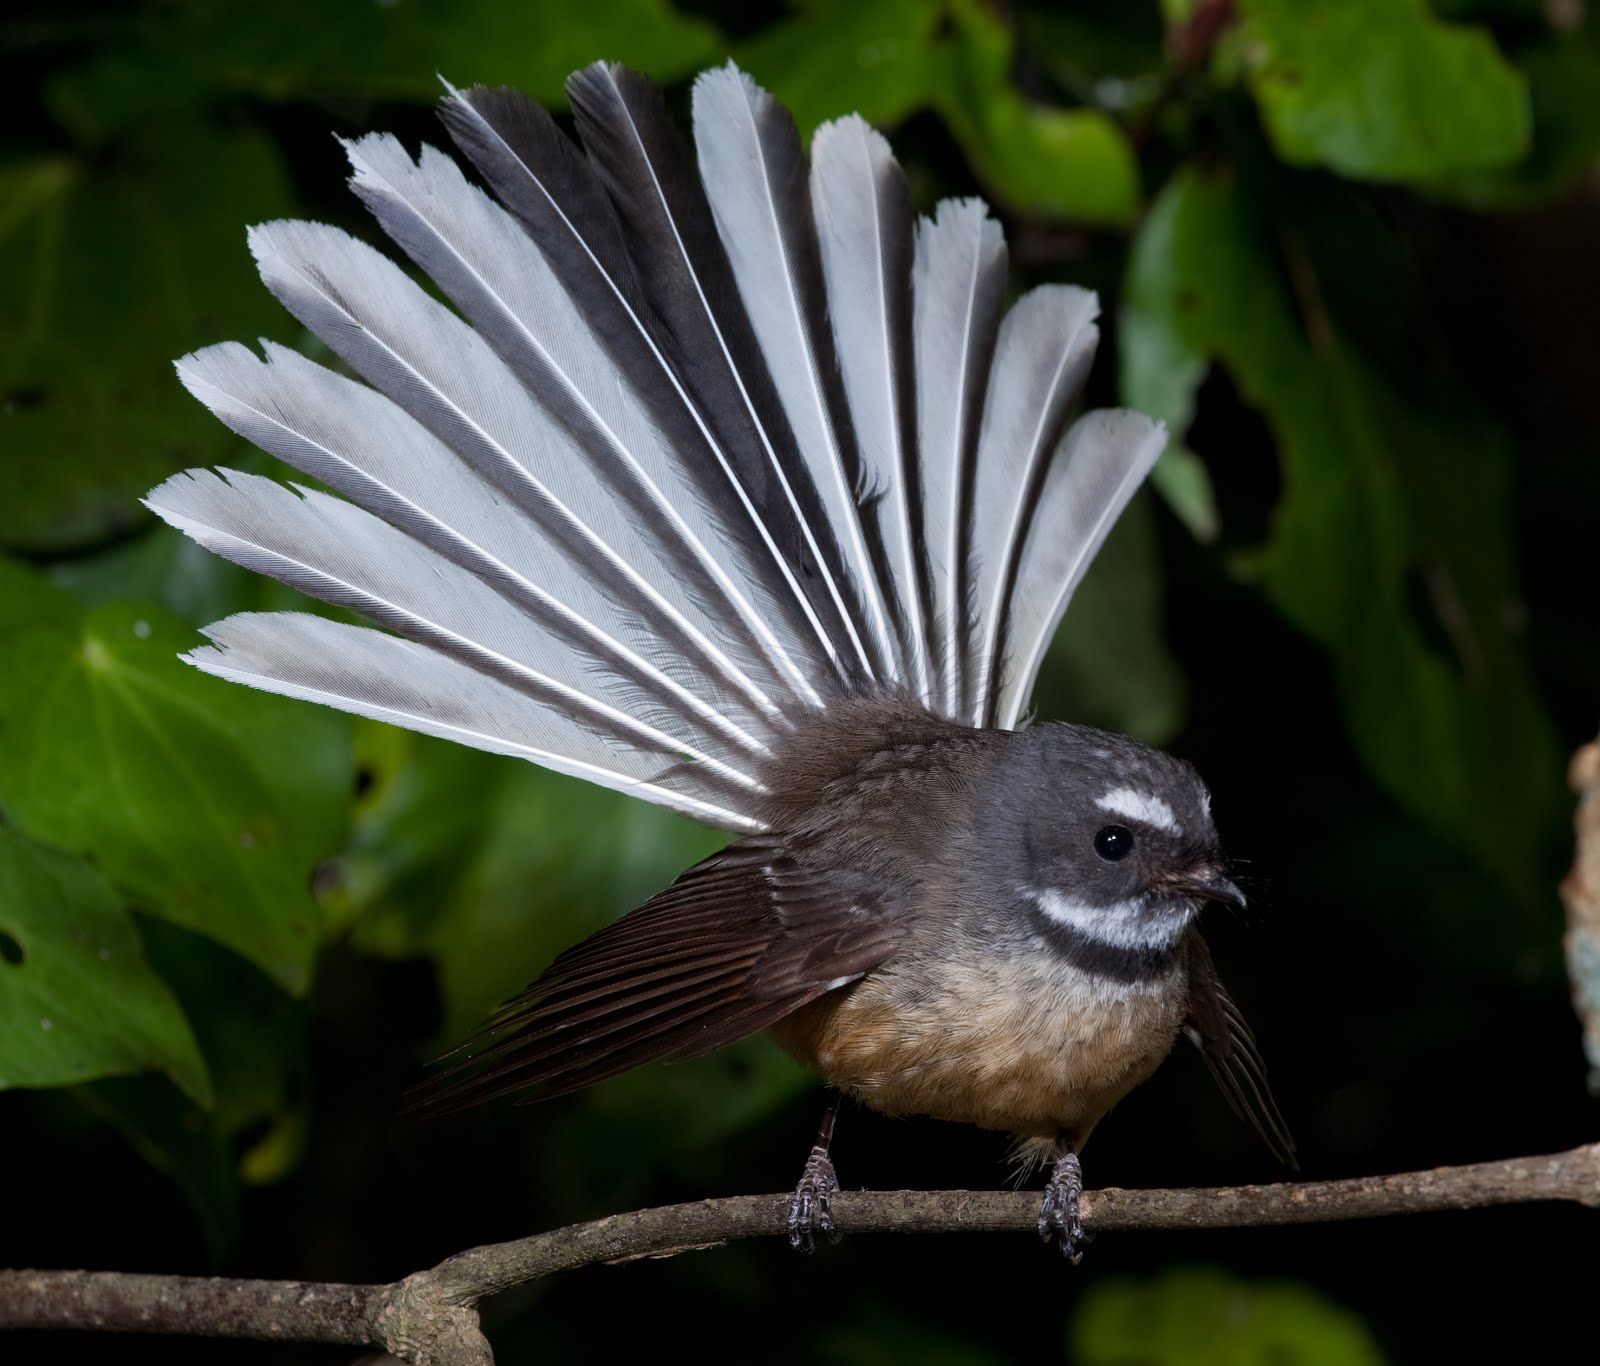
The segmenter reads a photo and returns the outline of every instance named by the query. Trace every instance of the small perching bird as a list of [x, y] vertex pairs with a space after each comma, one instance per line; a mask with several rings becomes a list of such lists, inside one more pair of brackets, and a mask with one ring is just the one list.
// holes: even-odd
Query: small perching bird
[[[1129, 739], [1069, 724], [1020, 728], [1045, 649], [1092, 556], [1165, 444], [1161, 425], [1125, 410], [1070, 416], [1098, 340], [1092, 293], [1041, 285], [1004, 310], [1007, 264], [1002, 231], [979, 200], [948, 201], [919, 221], [886, 141], [855, 116], [821, 127], [808, 159], [788, 113], [731, 64], [694, 84], [694, 162], [651, 83], [624, 68], [595, 64], [569, 82], [582, 154], [539, 106], [511, 90], [450, 92], [442, 119], [499, 202], [431, 146], [415, 158], [385, 134], [347, 142], [355, 192], [454, 310], [371, 246], [324, 224], [271, 222], [249, 233], [264, 282], [361, 380], [277, 346], [214, 345], [177, 363], [184, 385], [235, 431], [342, 496], [231, 471], [187, 471], [149, 494], [151, 509], [214, 552], [373, 620], [379, 631], [300, 613], [239, 614], [211, 626], [189, 661], [209, 673], [530, 761], [641, 797], [737, 837], [643, 906], [561, 956], [431, 1082], [438, 1104], [565, 1093], [651, 1060], [696, 1057], [764, 1027], [835, 1088], [881, 1110], [960, 1120], [1010, 1132], [1053, 1165], [1039, 1228], [1075, 1257], [1081, 1241], [1079, 1149], [1098, 1120], [1189, 1034], [1232, 1102], [1286, 1162], [1293, 1151], [1249, 1031], [1217, 979], [1194, 921], [1205, 900], [1242, 901], [1225, 874], [1203, 784], [1188, 766]], [[831, 1102], [790, 1217], [797, 1247], [832, 1229]]]

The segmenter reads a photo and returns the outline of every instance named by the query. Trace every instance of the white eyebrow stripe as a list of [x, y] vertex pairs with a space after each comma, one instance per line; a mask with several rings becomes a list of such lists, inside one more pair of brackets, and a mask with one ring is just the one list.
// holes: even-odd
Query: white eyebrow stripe
[[1108, 791], [1097, 800], [1098, 807], [1112, 814], [1162, 830], [1175, 836], [1182, 836], [1183, 832], [1169, 804], [1158, 796], [1126, 787], [1119, 787]]
[[1094, 941], [1123, 950], [1156, 950], [1168, 947], [1181, 935], [1193, 917], [1194, 907], [1174, 906], [1151, 911], [1141, 897], [1101, 906], [1095, 906], [1054, 889], [1028, 888], [1027, 894], [1046, 917]]

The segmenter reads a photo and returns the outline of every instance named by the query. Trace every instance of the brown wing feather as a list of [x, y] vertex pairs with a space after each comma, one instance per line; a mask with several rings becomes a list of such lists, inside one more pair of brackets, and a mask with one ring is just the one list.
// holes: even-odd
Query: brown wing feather
[[695, 1058], [758, 1030], [884, 961], [900, 943], [904, 925], [881, 894], [857, 876], [813, 872], [771, 839], [736, 844], [696, 866], [648, 902], [557, 958], [540, 978], [509, 1002], [413, 1096], [413, 1106], [454, 1110], [516, 1092], [534, 1101], [564, 1094], [650, 1061]]
[[1265, 1065], [1247, 1023], [1221, 983], [1208, 950], [1197, 931], [1188, 937], [1189, 1012], [1184, 1031], [1199, 1049], [1211, 1073], [1235, 1114], [1253, 1125], [1275, 1157], [1297, 1171], [1296, 1146], [1268, 1085]]

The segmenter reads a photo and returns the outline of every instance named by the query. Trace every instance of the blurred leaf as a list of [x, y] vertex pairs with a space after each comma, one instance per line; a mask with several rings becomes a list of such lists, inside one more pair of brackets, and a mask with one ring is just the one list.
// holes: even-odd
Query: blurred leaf
[[930, 102], [940, 71], [938, 59], [939, 33], [945, 8], [944, 0], [797, 0], [792, 16], [763, 30], [736, 48], [735, 59], [784, 102], [807, 137], [821, 122], [853, 112], [877, 125], [898, 123]]
[[1362, 1319], [1308, 1287], [1286, 1282], [1241, 1280], [1223, 1271], [1197, 1268], [1173, 1270], [1145, 1280], [1114, 1278], [1093, 1282], [1081, 1295], [1069, 1330], [1071, 1355], [1077, 1366], [1381, 1366], [1384, 1356]]
[[36, 625], [52, 625], [77, 619], [80, 609], [72, 595], [48, 581], [35, 570], [13, 560], [0, 556], [0, 635]]
[[1140, 198], [1139, 171], [1131, 146], [1115, 122], [1099, 109], [1057, 109], [1027, 100], [1012, 84], [1015, 37], [992, 9], [973, 0], [952, 0], [951, 15], [958, 40], [945, 48], [945, 67], [933, 92], [933, 102], [952, 129], [978, 174], [1001, 197], [1022, 210], [1115, 225], [1132, 221]]
[[1351, 177], [1424, 183], [1509, 164], [1524, 155], [1530, 141], [1530, 112], [1526, 80], [1501, 56], [1487, 31], [1442, 23], [1431, 15], [1424, 0], [1239, 0], [1243, 23], [1238, 40], [1247, 78], [1279, 154], [1292, 164], [1324, 165]]
[[341, 862], [361, 946], [394, 956], [427, 955], [437, 961], [445, 1007], [445, 1034], [456, 1039], [482, 1020], [488, 1010], [531, 980], [559, 952], [636, 905], [726, 840], [642, 802], [521, 763], [371, 724], [364, 728], [363, 759], [375, 786], [358, 812], [349, 850]]
[[212, 1103], [210, 1082], [190, 1027], [171, 992], [148, 965], [131, 920], [111, 887], [87, 861], [37, 845], [0, 825], [0, 1086], [55, 1086], [148, 1069], [164, 1071], [198, 1106]]
[[0, 430], [0, 546], [37, 555], [72, 550], [120, 535], [147, 518], [135, 498], [160, 479], [183, 466], [210, 463], [234, 444], [234, 438], [182, 391], [171, 370], [173, 358], [224, 335], [263, 333], [282, 316], [254, 276], [244, 240], [244, 225], [283, 214], [289, 202], [278, 154], [267, 138], [251, 132], [216, 132], [192, 113], [168, 122], [143, 124], [99, 152], [34, 158], [0, 168], [0, 315]]
[[304, 989], [318, 940], [319, 911], [309, 889], [313, 867], [339, 845], [350, 772], [346, 718], [210, 678], [178, 660], [177, 653], [196, 644], [193, 634], [153, 606], [119, 603], [0, 637], [0, 805], [19, 829], [45, 842], [90, 853], [113, 882], [152, 912], [228, 943], [294, 991]]
[[1199, 457], [1186, 447], [1170, 444], [1151, 472], [1151, 483], [1173, 512], [1198, 541], [1207, 542], [1215, 540], [1220, 531], [1220, 516], [1209, 472]]
[[1511, 455], [1501, 434], [1459, 394], [1448, 411], [1419, 411], [1395, 392], [1344, 343], [1328, 317], [1315, 313], [1303, 325], [1276, 265], [1278, 254], [1242, 191], [1188, 171], [1176, 177], [1153, 209], [1131, 260], [1126, 306], [1154, 352], [1180, 359], [1191, 378], [1195, 355], [1219, 358], [1269, 422], [1282, 454], [1285, 490], [1269, 543], [1251, 563], [1281, 611], [1332, 656], [1347, 727], [1367, 766], [1402, 803], [1493, 872], [1524, 901], [1543, 898], [1540, 857], [1560, 784], [1554, 738], [1507, 622], [1515, 608], [1504, 510]]
[[1574, 179], [1600, 159], [1600, 52], [1580, 34], [1544, 34], [1538, 42], [1514, 54], [1530, 85], [1533, 127], [1532, 147], [1527, 157], [1508, 167], [1464, 175], [1439, 187], [1453, 199], [1476, 208], [1526, 208], [1563, 194]]
[[1150, 502], [1141, 494], [1118, 521], [1073, 598], [1047, 656], [1036, 693], [1036, 707], [1045, 719], [1062, 717], [1135, 736], [1157, 745], [1170, 741], [1184, 723], [1186, 700], [1184, 674], [1165, 646], [1163, 627], [1164, 585]]
[[1207, 358], [1188, 347], [1180, 331], [1170, 326], [1166, 319], [1143, 308], [1125, 306], [1118, 320], [1118, 382], [1120, 403], [1166, 422], [1170, 434], [1169, 445], [1151, 475], [1154, 486], [1198, 540], [1213, 541], [1220, 529], [1220, 518], [1209, 474], [1200, 459], [1176, 441], [1194, 419], [1194, 394], [1207, 369]]
[[[197, 629], [238, 611], [296, 610], [329, 613], [337, 610], [312, 600], [273, 579], [252, 572], [214, 554], [167, 524], [158, 522], [136, 536], [97, 553], [52, 564], [49, 581], [67, 590], [84, 605], [95, 606], [133, 598], [158, 603], [190, 626]], [[249, 467], [250, 461], [229, 459], [228, 468]]]
[[795, 19], [738, 49], [737, 58], [790, 108], [807, 134], [823, 120], [856, 111], [876, 122], [892, 122], [926, 106], [938, 110], [991, 192], [1018, 210], [1120, 225], [1133, 219], [1139, 200], [1138, 168], [1131, 148], [1116, 123], [1100, 109], [1060, 109], [1026, 99], [1014, 85], [1015, 36], [998, 13], [974, 0], [809, 0]]
[[1144, 6], [1129, 6], [1122, 0], [1070, 6], [1022, 7], [1017, 12], [1019, 43], [1025, 57], [1047, 71], [1057, 86], [1077, 101], [1126, 114], [1148, 108], [1160, 91], [1163, 62], [1163, 28], [1158, 11]]
[[441, 75], [459, 84], [515, 85], [546, 105], [564, 104], [564, 82], [572, 71], [597, 60], [619, 61], [668, 81], [715, 58], [720, 40], [712, 24], [676, 12], [667, 0], [615, 0], [589, 5], [522, 5], [493, 0], [426, 0], [329, 5], [318, 0], [281, 0], [270, 6], [242, 7], [217, 0], [177, 0], [164, 6], [147, 6], [135, 41], [58, 77], [52, 88], [52, 107], [84, 135], [105, 136], [126, 118], [183, 101], [198, 102], [204, 92], [227, 91], [280, 100], [335, 96], [431, 103], [442, 94]]

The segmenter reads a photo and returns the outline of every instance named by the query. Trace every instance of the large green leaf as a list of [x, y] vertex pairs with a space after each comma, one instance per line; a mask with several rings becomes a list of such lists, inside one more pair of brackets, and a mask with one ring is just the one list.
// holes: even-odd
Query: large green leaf
[[309, 884], [317, 862], [338, 849], [351, 773], [347, 720], [331, 712], [285, 701], [203, 675], [176, 658], [196, 642], [193, 633], [153, 606], [116, 602], [81, 616], [23, 628], [0, 638], [0, 807], [17, 827], [43, 841], [92, 854], [103, 871], [144, 909], [211, 936], [253, 960], [290, 989], [303, 989], [319, 939], [320, 913]]
[[149, 1069], [163, 1071], [199, 1105], [211, 1103], [211, 1084], [189, 1025], [169, 989], [147, 964], [137, 933], [112, 887], [87, 860], [43, 847], [0, 825], [0, 1086], [58, 1086]]
[[738, 49], [737, 58], [789, 106], [806, 133], [824, 120], [856, 111], [876, 122], [894, 122], [922, 108], [934, 108], [948, 124], [987, 189], [1016, 210], [1120, 225], [1131, 220], [1139, 202], [1138, 170], [1130, 145], [1116, 123], [1098, 108], [1058, 108], [1025, 98], [1014, 82], [1015, 35], [993, 8], [970, 0], [807, 0], [794, 19]]
[[1513, 163], [1526, 152], [1531, 134], [1526, 79], [1501, 56], [1487, 31], [1440, 22], [1422, 0], [1240, 0], [1239, 50], [1247, 78], [1279, 154], [1290, 163], [1323, 165], [1351, 177], [1427, 183]]
[[1219, 1269], [1176, 1269], [1145, 1280], [1114, 1278], [1093, 1282], [1079, 1300], [1070, 1329], [1072, 1359], [1080, 1366], [1381, 1366], [1384, 1356], [1362, 1319], [1308, 1287], [1285, 1281], [1243, 1281]]
[[[265, 137], [248, 131], [217, 132], [192, 110], [184, 117], [141, 125], [113, 144], [0, 165], [0, 350], [0, 546], [35, 554], [69, 551], [117, 537], [147, 518], [136, 497], [176, 468], [212, 462], [236, 444], [235, 438], [184, 392], [172, 373], [173, 358], [225, 335], [253, 335], [285, 324], [276, 304], [256, 280], [244, 240], [245, 224], [283, 214], [289, 200], [278, 153]], [[194, 179], [199, 166], [207, 168], [203, 187]]]
[[[1190, 171], [1177, 176], [1152, 211], [1131, 262], [1127, 301], [1135, 341], [1194, 382], [1196, 358], [1218, 358], [1269, 423], [1282, 455], [1284, 488], [1269, 542], [1251, 564], [1280, 611], [1331, 652], [1347, 727], [1368, 768], [1397, 798], [1527, 900], [1540, 896], [1541, 854], [1560, 786], [1554, 738], [1508, 623], [1516, 599], [1504, 512], [1512, 456], [1502, 435], [1465, 395], [1450, 395], [1448, 406], [1425, 406], [1395, 390], [1342, 338], [1333, 319], [1319, 311], [1303, 322], [1270, 234], [1238, 185]], [[1316, 290], [1301, 248], [1299, 291]], [[1169, 410], [1187, 410], [1187, 400], [1168, 394]]]

